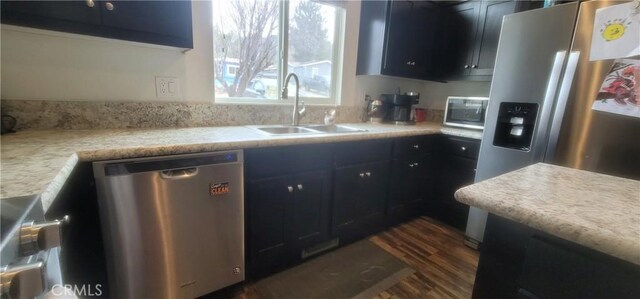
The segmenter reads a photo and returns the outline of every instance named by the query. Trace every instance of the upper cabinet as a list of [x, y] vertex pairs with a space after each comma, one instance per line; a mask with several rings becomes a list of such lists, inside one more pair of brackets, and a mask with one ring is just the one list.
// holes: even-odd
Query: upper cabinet
[[1, 1], [1, 23], [58, 31], [103, 37], [183, 48], [193, 48], [191, 2], [187, 1], [100, 1], [89, 0], [85, 1]]
[[362, 1], [361, 10], [357, 67], [356, 75], [385, 75], [421, 79], [436, 79], [437, 71], [437, 66], [435, 62], [437, 20], [438, 6], [432, 2], [422, 1]]
[[441, 68], [443, 79], [450, 80], [471, 80], [490, 81], [493, 73], [503, 16], [522, 11], [541, 7], [542, 1], [485, 0], [483, 1], [471, 1], [443, 3], [440, 26], [444, 29], [439, 34], [441, 42], [440, 47], [442, 67]]
[[505, 15], [543, 6], [541, 1], [490, 0], [452, 1], [416, 1], [397, 0], [393, 1], [362, 1], [361, 12], [357, 68], [356, 75], [386, 75], [409, 78], [441, 81], [450, 80], [468, 80], [491, 81], [502, 21]]

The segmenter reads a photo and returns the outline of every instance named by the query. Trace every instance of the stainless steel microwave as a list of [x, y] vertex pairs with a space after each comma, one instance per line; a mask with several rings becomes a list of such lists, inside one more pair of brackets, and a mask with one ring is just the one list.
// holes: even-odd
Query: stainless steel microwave
[[474, 129], [484, 129], [485, 118], [488, 105], [489, 98], [485, 97], [459, 97], [451, 96], [447, 98], [444, 119], [444, 125]]

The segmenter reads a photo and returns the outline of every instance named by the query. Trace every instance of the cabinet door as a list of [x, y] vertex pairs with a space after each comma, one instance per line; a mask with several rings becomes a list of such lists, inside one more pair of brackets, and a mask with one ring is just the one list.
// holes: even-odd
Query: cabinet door
[[13, 24], [41, 28], [81, 33], [77, 30], [73, 30], [72, 26], [79, 24], [87, 24], [100, 25], [101, 23], [99, 3], [95, 2], [94, 7], [89, 7], [85, 1], [1, 1], [2, 21], [4, 23]]
[[113, 5], [113, 9], [108, 10], [105, 3], [100, 3], [102, 11], [102, 20], [103, 26], [118, 29], [122, 29], [126, 30], [126, 34], [120, 38], [146, 42], [152, 42], [189, 48], [193, 47], [192, 40], [191, 1], [110, 1]]
[[281, 267], [286, 263], [288, 231], [290, 229], [288, 225], [287, 216], [288, 208], [291, 203], [293, 189], [289, 190], [289, 181], [287, 176], [255, 180], [248, 183], [247, 194], [248, 223], [247, 227], [250, 267], [251, 272], [256, 274], [268, 271], [274, 268]]
[[364, 165], [362, 169], [364, 174], [361, 185], [360, 196], [358, 196], [357, 209], [358, 219], [362, 221], [368, 221], [368, 218], [377, 220], [384, 215], [387, 203], [388, 188], [389, 182], [389, 161], [382, 161]]
[[496, 57], [503, 16], [517, 12], [518, 1], [509, 1], [482, 1], [480, 16], [479, 30], [477, 36], [474, 51], [473, 63], [471, 66], [470, 75], [492, 75]]
[[301, 250], [317, 244], [326, 240], [328, 236], [329, 228], [329, 221], [330, 217], [329, 213], [331, 194], [331, 177], [328, 169], [319, 171], [297, 174], [292, 177], [291, 182], [294, 189], [290, 213], [291, 224], [290, 226], [294, 256], [299, 256]]
[[389, 212], [392, 222], [401, 221], [409, 217], [417, 215], [424, 211], [425, 205], [425, 201], [432, 198], [433, 180], [432, 182], [433, 173], [435, 169], [431, 162], [431, 155], [422, 155], [422, 156], [392, 161], [392, 174], [389, 197]]
[[468, 206], [460, 203], [455, 200], [454, 193], [460, 188], [473, 183], [475, 175], [476, 160], [470, 159], [463, 157], [452, 155], [447, 158], [442, 170], [443, 174], [440, 178], [438, 196], [445, 209], [441, 213], [441, 219], [451, 225], [463, 230], [466, 226], [466, 222], [468, 215]]
[[387, 20], [387, 27], [385, 45], [385, 52], [383, 64], [383, 70], [385, 74], [402, 76], [411, 72], [411, 63], [416, 56], [414, 44], [416, 40], [416, 33], [417, 19], [412, 11], [413, 7], [413, 3], [408, 1], [389, 1], [389, 6]]
[[385, 74], [413, 78], [424, 78], [435, 77], [437, 69], [434, 64], [436, 49], [436, 28], [438, 11], [434, 5], [425, 1], [390, 1], [387, 20], [387, 27], [385, 49], [385, 56], [383, 64], [383, 70]]
[[343, 231], [348, 230], [355, 226], [357, 215], [357, 206], [358, 198], [360, 195], [363, 183], [363, 178], [359, 175], [363, 173], [360, 166], [336, 167], [334, 179], [334, 195], [332, 213], [332, 226], [334, 234], [339, 234]]
[[447, 78], [459, 78], [468, 75], [473, 59], [473, 48], [475, 41], [478, 25], [478, 21], [481, 3], [478, 1], [471, 1], [442, 8], [441, 17], [441, 28], [439, 36], [441, 42], [441, 67], [443, 75]]

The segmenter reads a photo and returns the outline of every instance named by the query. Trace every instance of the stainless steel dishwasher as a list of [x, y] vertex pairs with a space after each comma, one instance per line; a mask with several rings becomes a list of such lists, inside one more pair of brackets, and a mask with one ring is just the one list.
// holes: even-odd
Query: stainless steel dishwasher
[[110, 298], [192, 298], [200, 296], [244, 280], [244, 217], [243, 194], [243, 151], [238, 151], [221, 152], [94, 162], [93, 167], [97, 186], [100, 215], [108, 270]]

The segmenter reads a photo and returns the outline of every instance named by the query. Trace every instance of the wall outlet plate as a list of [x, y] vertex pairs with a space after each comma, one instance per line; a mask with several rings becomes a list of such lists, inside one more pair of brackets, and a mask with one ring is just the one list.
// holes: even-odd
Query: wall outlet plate
[[156, 84], [156, 94], [158, 98], [175, 98], [180, 97], [181, 93], [180, 92], [180, 83], [178, 77], [165, 77], [155, 76]]

